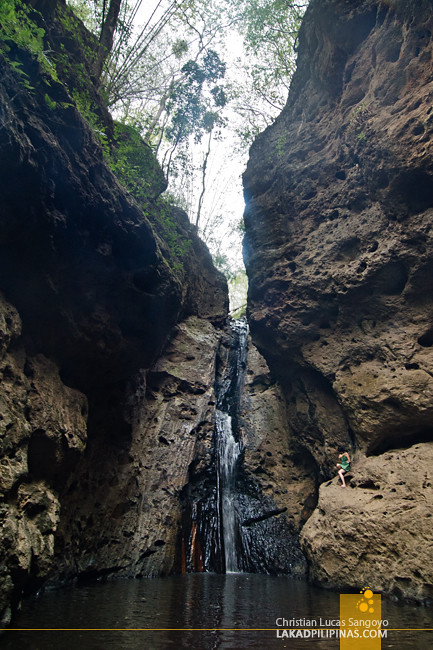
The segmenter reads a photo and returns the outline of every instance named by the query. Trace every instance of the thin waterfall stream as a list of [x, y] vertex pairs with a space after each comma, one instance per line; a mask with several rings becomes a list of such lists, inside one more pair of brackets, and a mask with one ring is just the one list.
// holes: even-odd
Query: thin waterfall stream
[[248, 347], [247, 343], [248, 333], [248, 326], [246, 320], [233, 321], [231, 327], [234, 338], [234, 346], [230, 352], [227, 365], [221, 382], [217, 383], [217, 403], [215, 429], [218, 517], [224, 553], [223, 552], [225, 573], [235, 573], [239, 571], [238, 546], [242, 538], [240, 528], [239, 515], [237, 505], [236, 472], [240, 455], [242, 451], [242, 444], [239, 438], [239, 415], [242, 389], [247, 361]]
[[[263, 491], [264, 462], [272, 457], [265, 440], [264, 452], [252, 461], [252, 441], [257, 439], [249, 409], [257, 409], [252, 399], [259, 398], [260, 388], [251, 392], [252, 366], [248, 366], [248, 325], [244, 319], [230, 322], [219, 348], [216, 367], [214, 427], [208, 429], [201, 442], [200, 455], [190, 466], [189, 481], [182, 496], [182, 528], [179, 546], [179, 568], [182, 573], [199, 572], [232, 573], [255, 572], [275, 574], [283, 573], [301, 575], [305, 572], [305, 559], [300, 549], [296, 531], [286, 514], [287, 508], [284, 502], [274, 500], [272, 493]], [[271, 432], [266, 430], [262, 436], [272, 435], [272, 417], [267, 416]]]
[[234, 573], [239, 571], [236, 547], [237, 514], [236, 509], [236, 466], [241, 448], [240, 443], [235, 440], [232, 429], [232, 419], [230, 415], [221, 411], [216, 411], [217, 464], [217, 497], [219, 506], [220, 520], [224, 550], [225, 569], [226, 573]]

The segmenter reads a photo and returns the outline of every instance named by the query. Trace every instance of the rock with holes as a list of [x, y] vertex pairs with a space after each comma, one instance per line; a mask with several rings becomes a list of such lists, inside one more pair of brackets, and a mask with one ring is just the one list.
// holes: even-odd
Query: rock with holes
[[0, 359], [0, 546], [2, 561], [0, 569], [0, 620], [4, 625], [10, 621], [12, 604], [16, 604], [24, 591], [38, 588], [53, 570], [54, 538], [60, 518], [59, 492], [68, 473], [72, 470], [85, 448], [86, 436], [86, 397], [78, 391], [65, 386], [60, 379], [58, 368], [41, 354], [34, 357], [26, 354], [21, 336], [21, 320], [15, 308], [0, 296], [0, 341], [3, 347]]
[[[432, 43], [431, 2], [363, 0], [354, 4], [345, 0], [311, 0], [300, 31], [297, 67], [286, 107], [274, 123], [254, 142], [244, 181], [246, 200], [244, 254], [250, 283], [248, 305], [252, 337], [282, 385], [286, 397], [288, 421], [305, 458], [313, 457], [320, 482], [333, 476], [339, 443], [363, 456], [432, 439], [433, 393], [433, 148], [433, 119], [431, 81]], [[334, 539], [332, 552], [339, 553], [339, 543]], [[323, 576], [318, 566], [313, 567], [314, 576]], [[418, 529], [411, 544], [416, 548]]]
[[303, 549], [310, 563], [310, 578], [325, 587], [351, 590], [367, 585], [377, 592], [428, 604], [433, 603], [433, 569], [431, 561], [431, 550], [433, 543], [433, 528], [430, 522], [433, 510], [433, 443], [429, 442], [355, 461], [347, 488], [342, 490], [336, 479], [321, 486], [318, 507], [303, 529], [301, 540]]
[[[433, 49], [430, 14], [424, 1], [411, 8], [407, 2], [384, 3], [367, 0], [353, 4], [341, 0], [311, 1], [301, 30], [298, 65], [286, 108], [276, 121], [254, 143], [244, 181], [247, 196], [245, 258], [250, 283], [249, 309], [253, 338], [273, 368], [286, 374], [292, 399], [305, 405], [306, 417], [299, 417], [299, 409], [293, 409], [294, 424], [323, 470], [335, 452], [336, 437], [348, 442], [352, 431], [359, 447], [371, 450], [412, 434], [424, 435], [430, 428], [433, 412], [433, 333], [431, 316], [433, 308], [433, 149], [433, 118], [429, 78]], [[331, 426], [326, 412], [333, 413]]]

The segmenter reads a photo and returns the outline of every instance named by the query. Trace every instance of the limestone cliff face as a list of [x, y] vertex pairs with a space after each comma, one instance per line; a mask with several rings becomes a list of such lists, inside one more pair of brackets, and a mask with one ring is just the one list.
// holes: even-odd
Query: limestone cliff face
[[[76, 107], [76, 84], [80, 82], [81, 98], [92, 99], [93, 115], [103, 125], [108, 139], [116, 132], [92, 78], [92, 68], [82, 52], [92, 47], [92, 38], [59, 0], [35, 0], [46, 35], [46, 51], [63, 54], [57, 62], [58, 81], [46, 75], [32, 55], [13, 44], [2, 62], [4, 71], [0, 84], [0, 110], [5, 117], [0, 130], [0, 423], [0, 549], [3, 560], [0, 571], [0, 617], [5, 624], [22, 596], [48, 583], [56, 586], [69, 579], [89, 580], [113, 576], [150, 576], [209, 568], [198, 549], [200, 533], [196, 507], [201, 496], [215, 512], [215, 430], [217, 391], [226, 371], [240, 384], [230, 364], [235, 345], [226, 322], [228, 306], [226, 281], [213, 267], [209, 253], [182, 211], [158, 199], [167, 184], [148, 147], [141, 142], [132, 155], [142, 171], [133, 193], [128, 193], [108, 166], [96, 134]], [[250, 341], [248, 365], [241, 371], [246, 380], [236, 407], [237, 434], [243, 450], [239, 471], [239, 522], [247, 546], [240, 563], [245, 570], [305, 574], [305, 560], [299, 545], [299, 530], [316, 504], [317, 492], [312, 459], [302, 457], [296, 439], [287, 435], [287, 407], [281, 390], [270, 374], [267, 364]], [[221, 545], [214, 545], [213, 569], [221, 570]], [[133, 136], [125, 127], [115, 143]], [[87, 73], [77, 79], [77, 69]]]
[[[73, 82], [59, 65], [59, 81], [49, 78], [29, 53], [12, 44], [3, 59], [0, 86], [0, 183], [2, 199], [0, 207], [0, 337], [1, 408], [0, 419], [1, 489], [1, 526], [0, 617], [10, 619], [10, 605], [45, 581], [84, 575], [120, 574], [125, 575], [153, 574], [172, 570], [179, 512], [177, 496], [188, 477], [188, 469], [203, 421], [213, 424], [207, 408], [212, 398], [216, 349], [228, 308], [226, 281], [213, 265], [209, 254], [182, 212], [156, 199], [166, 186], [163, 175], [149, 150], [142, 149], [147, 175], [142, 180], [147, 190], [145, 211], [119, 182], [105, 162], [100, 144], [78, 110], [70, 92]], [[50, 51], [62, 43], [72, 60], [81, 56], [76, 40], [91, 38], [75, 20], [72, 33], [64, 2], [38, 3], [39, 9], [49, 11], [45, 25]], [[87, 71], [86, 79], [100, 119], [110, 128], [110, 119]]]
[[213, 408], [216, 355], [221, 332], [206, 320], [192, 316], [177, 325], [163, 354], [148, 371], [140, 370], [132, 380], [127, 391], [127, 410], [132, 429], [130, 441], [121, 448], [106, 439], [104, 430], [97, 440], [89, 441], [85, 457], [68, 481], [62, 503], [67, 515], [63, 518], [57, 536], [56, 563], [59, 573], [67, 577], [94, 578], [102, 575], [147, 576], [167, 574], [178, 568], [175, 564], [181, 523], [181, 492], [188, 483], [190, 465], [203, 454], [202, 439], [212, 436], [214, 417]]
[[350, 484], [352, 489], [341, 489], [334, 481], [321, 485], [317, 508], [302, 530], [302, 545], [311, 565], [311, 579], [326, 586], [343, 589], [363, 584], [373, 584], [376, 591], [415, 602], [432, 603], [433, 593], [431, 578], [431, 550], [433, 542], [432, 527], [430, 523], [433, 505], [431, 471], [433, 444], [429, 442], [415, 445], [409, 448], [389, 451], [377, 457], [361, 458], [355, 463]]
[[[393, 485], [397, 473], [414, 473], [424, 462], [425, 444], [432, 440], [433, 388], [433, 305], [431, 296], [433, 284], [432, 222], [433, 212], [433, 123], [431, 111], [432, 25], [430, 2], [312, 0], [301, 28], [297, 68], [286, 107], [275, 123], [255, 141], [244, 180], [247, 203], [245, 215], [245, 257], [250, 284], [248, 310], [253, 339], [283, 386], [291, 431], [306, 455], [313, 458], [322, 481], [331, 478], [335, 470], [337, 444], [345, 444], [354, 455], [352, 487], [339, 497], [333, 486], [321, 487], [319, 508], [304, 529], [303, 539], [313, 578], [334, 588], [370, 585], [385, 592], [421, 600], [430, 598], [431, 566], [424, 561], [431, 541], [421, 533], [418, 500], [428, 492], [411, 479], [404, 498]], [[399, 550], [400, 569], [361, 558], [362, 550], [332, 533], [335, 520], [363, 518], [367, 537], [374, 528], [375, 540], [367, 543], [384, 557], [396, 551], [391, 528], [399, 529], [401, 508], [405, 509], [405, 530], [410, 531], [412, 562]], [[382, 465], [396, 468], [382, 473], [379, 492], [372, 495], [358, 483], [358, 474], [379, 473]], [[413, 498], [414, 509], [407, 510], [400, 499]], [[423, 481], [430, 482], [430, 469], [426, 466]], [[403, 470], [405, 454], [413, 460]], [[341, 561], [326, 562], [331, 553]], [[392, 451], [411, 447], [410, 452]], [[341, 571], [343, 564], [353, 571]]]

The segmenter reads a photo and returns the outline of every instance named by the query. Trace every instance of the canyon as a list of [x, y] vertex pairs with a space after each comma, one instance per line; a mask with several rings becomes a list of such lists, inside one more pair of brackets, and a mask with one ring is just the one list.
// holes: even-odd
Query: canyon
[[[235, 366], [239, 340], [228, 318], [227, 285], [184, 212], [162, 200], [167, 182], [146, 143], [139, 146], [146, 191], [145, 207], [112, 173], [97, 137], [70, 95], [71, 78], [48, 79], [33, 56], [16, 46], [2, 62], [5, 72], [0, 82], [0, 184], [0, 374], [1, 531], [0, 612], [6, 625], [22, 597], [45, 586], [105, 578], [167, 575], [178, 571], [225, 570], [222, 552], [213, 543], [218, 532], [215, 420], [219, 409], [225, 409], [241, 451], [236, 482], [239, 496], [236, 544], [241, 570], [294, 575], [338, 591], [369, 585], [375, 592], [420, 603], [430, 603], [433, 596], [430, 517], [432, 512], [433, 400], [433, 284], [432, 23], [428, 1], [311, 0], [299, 34], [298, 63], [285, 110], [254, 142], [243, 181], [246, 200], [244, 254], [249, 284], [245, 346], [248, 354]], [[34, 1], [44, 17], [51, 48], [62, 42], [77, 65], [88, 65], [75, 37], [91, 37], [67, 12], [65, 2]], [[337, 445], [344, 445], [353, 457], [346, 490], [337, 487]], [[115, 128], [88, 70], [89, 91], [108, 130]], [[32, 84], [30, 91], [10, 61], [13, 55]], [[226, 388], [238, 397], [225, 404]]]

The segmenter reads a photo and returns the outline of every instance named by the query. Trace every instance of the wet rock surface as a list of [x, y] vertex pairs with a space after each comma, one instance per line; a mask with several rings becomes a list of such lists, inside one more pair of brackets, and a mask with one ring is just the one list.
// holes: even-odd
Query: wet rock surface
[[241, 420], [240, 437], [244, 447], [241, 478], [248, 498], [243, 516], [243, 532], [250, 557], [245, 558], [246, 567], [258, 567], [262, 572], [275, 573], [279, 572], [305, 576], [306, 564], [298, 544], [299, 531], [315, 507], [317, 499], [314, 463], [301, 453], [296, 441], [292, 436], [284, 396], [280, 387], [272, 377], [266, 362], [250, 339], [248, 347], [248, 361], [241, 403]]
[[[184, 570], [207, 570], [221, 572], [231, 565], [231, 570], [305, 576], [306, 562], [299, 545], [299, 530], [315, 507], [317, 499], [314, 463], [300, 454], [296, 441], [291, 438], [284, 398], [280, 387], [273, 379], [265, 361], [244, 331], [245, 325], [234, 323], [221, 342], [218, 353], [216, 392], [217, 417], [219, 421], [213, 430], [209, 430], [200, 454], [191, 465], [188, 484], [182, 495], [183, 505], [182, 539], [180, 564]], [[223, 463], [229, 463], [233, 445], [238, 448], [231, 485], [227, 494], [224, 488], [225, 481]], [[229, 554], [226, 549], [227, 543], [234, 547]], [[229, 536], [226, 531], [227, 524], [232, 529]], [[231, 442], [224, 437], [233, 435]], [[232, 434], [225, 430], [230, 427]], [[221, 444], [230, 446], [224, 449]], [[227, 497], [230, 503], [224, 504]]]
[[63, 500], [67, 515], [62, 521], [57, 538], [57, 569], [60, 574], [71, 577], [77, 575], [83, 580], [105, 575], [150, 576], [170, 573], [174, 570], [181, 516], [180, 495], [188, 481], [190, 465], [196, 457], [203, 456], [202, 439], [209, 436], [213, 428], [214, 385], [216, 353], [221, 332], [206, 320], [191, 317], [177, 325], [164, 353], [152, 368], [137, 375], [128, 390], [128, 414], [132, 427], [131, 439], [113, 445], [102, 438], [89, 443], [86, 457], [69, 480]]
[[[298, 64], [286, 107], [273, 125], [255, 140], [243, 182], [247, 199], [245, 218], [245, 259], [250, 283], [248, 309], [253, 340], [268, 362], [274, 376], [279, 378], [287, 404], [289, 426], [306, 456], [314, 459], [320, 482], [333, 476], [339, 443], [358, 453], [355, 469], [364, 456], [432, 440], [433, 381], [432, 376], [432, 258], [433, 177], [431, 99], [432, 22], [429, 2], [367, 2], [349, 3], [338, 0], [311, 1], [299, 37]], [[322, 582], [320, 547], [310, 557], [312, 575]], [[386, 566], [380, 565], [374, 581], [386, 591], [395, 589], [383, 574]], [[378, 523], [376, 542], [379, 548], [391, 548], [392, 541]], [[423, 599], [422, 588], [406, 588], [402, 580], [401, 594]], [[348, 546], [334, 544], [334, 552], [349, 560]], [[411, 542], [414, 554], [421, 537], [418, 528]], [[332, 499], [332, 489], [322, 491], [321, 500]], [[333, 584], [336, 589], [343, 585], [335, 574]], [[304, 539], [314, 534], [310, 525]], [[396, 525], [399, 517], [389, 513]], [[345, 499], [356, 491], [348, 490]], [[407, 560], [401, 555], [402, 568]]]

